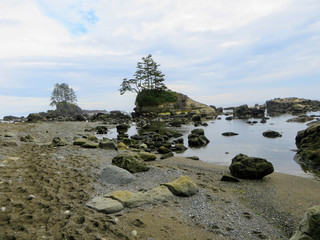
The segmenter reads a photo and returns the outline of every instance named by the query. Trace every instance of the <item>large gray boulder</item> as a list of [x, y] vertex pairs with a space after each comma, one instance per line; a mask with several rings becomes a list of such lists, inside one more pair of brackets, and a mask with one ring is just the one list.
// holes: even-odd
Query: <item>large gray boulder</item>
[[255, 157], [248, 157], [247, 155], [243, 154], [239, 154], [233, 158], [232, 161], [231, 166], [230, 164], [229, 169], [231, 173], [234, 177], [245, 179], [261, 179], [265, 176], [272, 173], [274, 170], [272, 163], [271, 163], [264, 159]]
[[141, 172], [149, 170], [149, 168], [144, 162], [138, 154], [130, 152], [125, 152], [118, 155], [112, 159], [112, 164], [122, 168], [125, 169], [131, 173], [134, 173]]
[[109, 198], [100, 197], [96, 197], [94, 198], [88, 202], [86, 204], [87, 207], [95, 209], [97, 211], [108, 214], [118, 212], [124, 209], [124, 207], [119, 201]]
[[303, 218], [299, 226], [292, 237], [291, 236], [290, 240], [319, 240], [320, 238], [320, 206], [315, 206], [313, 207], [308, 209]]
[[134, 176], [128, 171], [124, 169], [113, 165], [110, 165], [105, 168], [102, 171], [99, 176], [101, 181], [104, 182], [114, 184], [119, 184], [119, 185], [123, 184], [127, 184], [133, 181], [134, 180]]

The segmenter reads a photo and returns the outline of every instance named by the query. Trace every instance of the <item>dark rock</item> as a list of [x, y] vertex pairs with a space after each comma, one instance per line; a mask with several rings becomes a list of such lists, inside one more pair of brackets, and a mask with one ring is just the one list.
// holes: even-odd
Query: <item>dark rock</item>
[[149, 170], [149, 167], [146, 165], [138, 154], [129, 152], [125, 152], [118, 155], [112, 159], [112, 164], [125, 169], [131, 173], [134, 173], [141, 172]]
[[229, 116], [224, 119], [229, 121], [234, 119], [233, 118], [232, 116], [231, 116]]
[[271, 130], [266, 130], [268, 131], [263, 132], [263, 136], [269, 138], [273, 138], [282, 137], [282, 136], [279, 132]]
[[33, 113], [29, 114], [27, 118], [27, 122], [36, 123], [42, 121], [46, 121], [46, 120], [43, 116], [38, 113]]
[[130, 127], [129, 125], [124, 124], [120, 124], [116, 126], [118, 134], [119, 133], [126, 133]]
[[306, 170], [311, 171], [320, 176], [320, 121], [319, 121], [313, 125], [302, 131], [299, 131], [296, 137], [296, 146], [298, 147], [298, 151], [295, 157], [296, 161]]
[[99, 142], [99, 148], [105, 149], [108, 150], [115, 150], [117, 149], [117, 145], [112, 141], [106, 138], [105, 138]]
[[239, 179], [236, 178], [232, 176], [228, 175], [223, 175], [221, 179], [221, 181], [234, 182], [239, 182]]
[[240, 135], [238, 133], [230, 132], [225, 132], [221, 134], [224, 136], [233, 136]]
[[309, 115], [301, 115], [301, 116], [294, 118], [288, 119], [287, 122], [294, 122], [303, 123], [314, 120], [314, 118], [312, 117], [307, 116]]
[[272, 163], [271, 163], [264, 159], [255, 157], [248, 157], [247, 155], [243, 154], [239, 154], [232, 159], [232, 163], [229, 167], [232, 176], [244, 179], [261, 179], [265, 176], [272, 173], [274, 170]]
[[161, 146], [158, 148], [158, 152], [161, 154], [165, 154], [171, 152], [172, 152], [172, 150], [167, 148], [163, 146]]
[[198, 161], [199, 160], [200, 160], [198, 156], [189, 156], [191, 157], [186, 157], [189, 159]]
[[107, 134], [108, 130], [107, 126], [98, 126], [95, 128], [97, 132], [97, 134]]
[[202, 129], [194, 129], [190, 132], [193, 134], [198, 135], [204, 135], [204, 130]]
[[169, 158], [174, 156], [173, 152], [168, 152], [170, 153], [166, 153], [161, 156], [161, 159], [164, 159]]

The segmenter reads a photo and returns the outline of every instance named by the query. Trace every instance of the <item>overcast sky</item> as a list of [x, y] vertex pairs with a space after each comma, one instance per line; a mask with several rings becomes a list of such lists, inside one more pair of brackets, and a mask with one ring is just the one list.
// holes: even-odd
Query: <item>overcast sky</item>
[[195, 100], [206, 104], [224, 107], [260, 103], [276, 97], [300, 97], [319, 100], [320, 82], [320, 0], [53, 0], [0, 0], [0, 117], [7, 115], [26, 115], [31, 112], [48, 111], [51, 94], [55, 83], [68, 83], [74, 90], [78, 98], [78, 105], [84, 109], [133, 110], [135, 94], [119, 95], [119, 89], [123, 78], [132, 78], [135, 72], [137, 63], [142, 57], [152, 54], [155, 61], [161, 65], [159, 68], [166, 76], [165, 84], [172, 90], [186, 94]]

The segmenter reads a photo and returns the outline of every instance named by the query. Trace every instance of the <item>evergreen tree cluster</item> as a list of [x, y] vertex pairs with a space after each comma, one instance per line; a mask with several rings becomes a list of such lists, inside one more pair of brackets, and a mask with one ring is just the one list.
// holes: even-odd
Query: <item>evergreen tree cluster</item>
[[133, 79], [124, 78], [120, 90], [121, 95], [128, 91], [132, 92], [136, 92], [138, 94], [144, 90], [148, 90], [163, 91], [167, 89], [164, 83], [164, 75], [158, 68], [160, 65], [155, 62], [152, 57], [151, 53], [147, 57], [143, 57], [141, 62], [137, 62], [137, 69], [134, 75]]

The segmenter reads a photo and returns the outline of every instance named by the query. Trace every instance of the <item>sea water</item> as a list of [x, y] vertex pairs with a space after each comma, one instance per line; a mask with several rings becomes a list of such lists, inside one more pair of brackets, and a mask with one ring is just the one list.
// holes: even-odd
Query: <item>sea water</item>
[[[208, 122], [208, 127], [196, 127], [204, 129], [205, 135], [211, 142], [204, 147], [196, 148], [189, 148], [183, 153], [175, 155], [180, 156], [198, 156], [203, 161], [221, 165], [230, 166], [232, 158], [241, 153], [245, 154], [251, 157], [260, 157], [266, 159], [272, 163], [276, 172], [278, 172], [306, 177], [312, 177], [312, 174], [304, 172], [301, 167], [294, 159], [297, 148], [295, 144], [295, 138], [298, 132], [307, 128], [307, 123], [286, 122], [287, 120], [296, 117], [291, 115], [284, 115], [277, 117], [272, 117], [265, 123], [260, 123], [260, 119], [252, 119], [244, 120], [240, 119], [226, 120], [226, 116], [221, 116], [220, 120], [216, 119]], [[183, 134], [184, 142], [187, 147], [188, 143], [188, 136], [195, 127], [191, 125], [185, 125], [180, 128], [173, 128]], [[266, 130], [273, 130], [281, 133], [283, 137], [271, 138], [267, 138], [262, 135]], [[108, 134], [103, 136], [110, 138], [116, 138], [117, 134], [116, 129], [111, 129]], [[137, 128], [133, 125], [127, 132], [129, 136], [137, 134]], [[223, 132], [233, 132], [239, 134], [235, 136], [222, 136]], [[247, 121], [259, 121], [255, 124], [248, 124]], [[320, 112], [308, 113], [309, 114], [319, 115]]]

